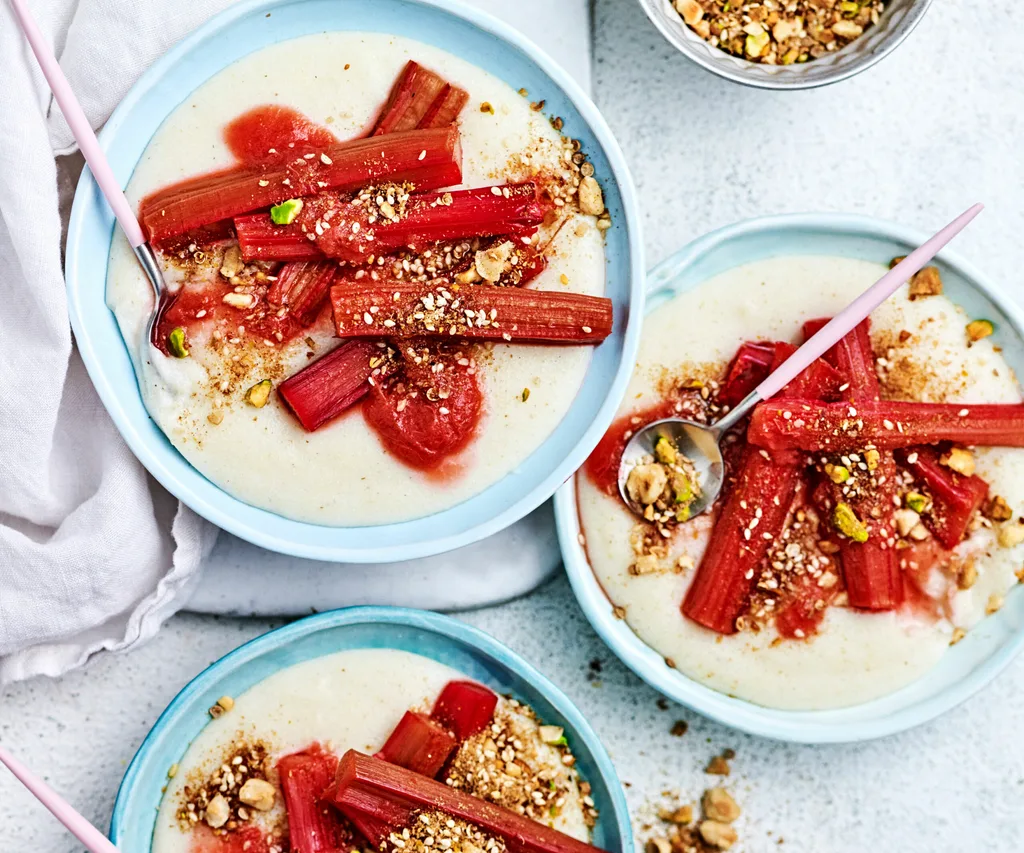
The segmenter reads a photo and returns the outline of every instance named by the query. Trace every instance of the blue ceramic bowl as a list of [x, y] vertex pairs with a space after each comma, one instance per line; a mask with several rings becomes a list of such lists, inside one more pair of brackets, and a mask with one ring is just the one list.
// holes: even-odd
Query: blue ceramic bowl
[[[764, 737], [803, 743], [853, 742], [886, 736], [929, 721], [964, 701], [1004, 669], [1024, 645], [1024, 589], [1014, 588], [1000, 612], [988, 617], [945, 654], [938, 665], [918, 681], [888, 696], [852, 707], [816, 712], [799, 712], [770, 709], [720, 693], [666, 666], [664, 658], [640, 640], [623, 620], [615, 617], [578, 541], [579, 527], [574, 478], [555, 495], [556, 521], [564, 560], [575, 594], [593, 627], [617, 656], [640, 677], [668, 697], [725, 725]], [[919, 246], [930, 234], [861, 216], [834, 214], [806, 214], [756, 219], [730, 226], [698, 239], [656, 267], [649, 276], [648, 311], [730, 268], [765, 258], [797, 254], [832, 255], [883, 262]], [[997, 325], [996, 339], [1016, 375], [1024, 377], [1024, 311], [979, 270], [948, 250], [937, 259], [946, 293], [971, 316], [991, 318]]]
[[425, 656], [458, 670], [502, 694], [508, 694], [532, 706], [544, 721], [563, 727], [578, 761], [579, 772], [592, 786], [592, 795], [601, 814], [594, 831], [594, 844], [610, 853], [632, 852], [632, 832], [624, 793], [608, 754], [581, 713], [559, 689], [523, 659], [487, 635], [452, 618], [417, 610], [377, 607], [355, 607], [309, 617], [255, 639], [225, 656], [188, 684], [161, 715], [130, 764], [118, 792], [111, 823], [111, 840], [120, 850], [141, 853], [149, 851], [168, 767], [181, 760], [189, 745], [209, 721], [208, 709], [221, 695], [237, 696], [271, 675], [294, 664], [344, 650], [368, 648], [398, 649]]
[[66, 274], [71, 322], [79, 349], [94, 385], [125, 441], [147, 469], [164, 487], [205, 518], [245, 540], [278, 552], [315, 559], [350, 562], [392, 562], [453, 550], [506, 528], [545, 501], [584, 460], [609, 425], [624, 392], [639, 341], [644, 272], [635, 193], [622, 153], [595, 105], [559, 66], [519, 33], [494, 18], [451, 0], [246, 0], [216, 16], [174, 48], [143, 75], [110, 118], [100, 138], [118, 178], [124, 185], [161, 122], [200, 84], [245, 55], [267, 45], [322, 31], [381, 31], [406, 36], [452, 52], [512, 84], [545, 99], [552, 113], [565, 119], [565, 132], [581, 140], [601, 179], [614, 225], [607, 233], [607, 294], [614, 302], [615, 328], [612, 336], [596, 349], [582, 387], [567, 415], [548, 439], [509, 476], [455, 508], [409, 522], [354, 528], [329, 527], [290, 520], [239, 501], [200, 474], [179, 454], [145, 411], [128, 351], [105, 299], [105, 284], [114, 220], [88, 170], [84, 171], [72, 208], [67, 243]]

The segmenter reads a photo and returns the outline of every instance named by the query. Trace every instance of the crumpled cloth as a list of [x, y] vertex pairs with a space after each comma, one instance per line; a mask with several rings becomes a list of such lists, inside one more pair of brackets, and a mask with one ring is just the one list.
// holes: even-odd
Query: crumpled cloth
[[[147, 639], [183, 604], [216, 537], [216, 529], [169, 496], [146, 473], [119, 436], [101, 404], [76, 353], [68, 320], [62, 265], [62, 223], [56, 155], [74, 150], [74, 141], [5, 0], [0, 0], [0, 54], [4, 70], [0, 95], [0, 365], [0, 684], [41, 674], [55, 677], [82, 664], [96, 652], [124, 650]], [[30, 5], [94, 127], [99, 127], [144, 69], [195, 26], [230, 4], [230, 0], [137, 3], [126, 0], [38, 0]]]

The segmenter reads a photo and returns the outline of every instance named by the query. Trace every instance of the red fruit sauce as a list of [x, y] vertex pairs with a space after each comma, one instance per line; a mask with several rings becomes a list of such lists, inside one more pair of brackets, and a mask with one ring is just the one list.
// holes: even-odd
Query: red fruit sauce
[[247, 164], [280, 164], [309, 152], [330, 146], [340, 141], [329, 130], [313, 122], [294, 109], [278, 105], [265, 105], [253, 109], [232, 120], [224, 129], [224, 139], [232, 154], [241, 162]]
[[[364, 415], [367, 422], [377, 433], [387, 450], [407, 465], [423, 471], [445, 475], [444, 465], [453, 456], [466, 447], [473, 437], [483, 412], [483, 396], [475, 375], [449, 355], [431, 360], [447, 364], [441, 373], [433, 373], [426, 362], [420, 365], [408, 361], [401, 377], [384, 387], [374, 386], [364, 405]], [[427, 399], [426, 388], [432, 388], [445, 394], [445, 398], [434, 401]]]

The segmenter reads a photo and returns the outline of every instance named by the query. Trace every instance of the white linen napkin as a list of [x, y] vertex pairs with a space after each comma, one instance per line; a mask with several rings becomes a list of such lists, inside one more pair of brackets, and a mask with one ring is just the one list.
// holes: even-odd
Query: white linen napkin
[[[56, 676], [83, 663], [94, 652], [125, 650], [150, 637], [187, 599], [218, 532], [154, 484], [118, 436], [87, 378], [70, 334], [61, 264], [63, 218], [54, 155], [74, 151], [74, 142], [5, 0], [0, 0], [0, 56], [5, 64], [0, 103], [0, 278], [0, 685], [40, 674]], [[31, 6], [94, 127], [99, 127], [145, 68], [194, 27], [232, 3], [228, 0], [148, 0], [37, 0]], [[546, 0], [522, 0], [513, 11], [495, 0], [477, 0], [477, 4], [509, 19], [544, 21]], [[558, 26], [533, 33], [556, 56], [564, 51]], [[569, 68], [582, 78], [588, 68]]]

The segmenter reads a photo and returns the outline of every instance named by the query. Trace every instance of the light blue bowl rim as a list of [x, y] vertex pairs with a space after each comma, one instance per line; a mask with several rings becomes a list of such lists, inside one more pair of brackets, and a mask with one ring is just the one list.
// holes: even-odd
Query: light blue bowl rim
[[[303, 522], [277, 515], [292, 533], [277, 535], [232, 515], [232, 503], [241, 501], [207, 479], [186, 461], [189, 471], [180, 475], [163, 461], [164, 451], [151, 447], [148, 437], [136, 431], [130, 416], [120, 407], [119, 387], [107, 377], [102, 357], [88, 335], [79, 309], [77, 288], [68, 287], [70, 320], [80, 354], [96, 391], [125, 442], [150, 474], [170, 493], [216, 526], [256, 545], [290, 556], [338, 562], [363, 563], [398, 562], [449, 552], [502, 531], [540, 506], [586, 459], [613, 418], [627, 387], [640, 340], [644, 299], [644, 251], [636, 191], [624, 155], [604, 117], [588, 95], [556, 61], [524, 35], [500, 19], [458, 0], [401, 0], [457, 16], [522, 53], [553, 81], [575, 108], [607, 158], [623, 213], [629, 282], [621, 357], [596, 416], [583, 428], [570, 453], [528, 492], [480, 523], [449, 535], [437, 535], [399, 544], [388, 541], [387, 531], [391, 524], [344, 528]], [[189, 50], [229, 23], [259, 11], [290, 5], [289, 0], [243, 0], [207, 20], [145, 70], [112, 114], [98, 138], [105, 149], [126, 115]], [[84, 225], [86, 194], [99, 192], [87, 166], [77, 186], [69, 223], [65, 270], [73, 269], [78, 261], [79, 241], [74, 238]], [[333, 530], [365, 530], [368, 544], [340, 545], [329, 541]], [[214, 486], [215, 492], [208, 501], [197, 493], [192, 482], [198, 477]], [[463, 506], [486, 495], [487, 489], [458, 505]], [[551, 437], [533, 451], [539, 453]], [[136, 384], [130, 392], [139, 394]]]
[[186, 711], [187, 704], [237, 667], [298, 639], [326, 629], [370, 623], [411, 627], [465, 644], [482, 656], [505, 668], [537, 689], [557, 710], [575, 734], [583, 740], [594, 759], [597, 770], [608, 790], [614, 813], [614, 823], [625, 850], [633, 838], [628, 806], [623, 788], [613, 764], [602, 742], [581, 712], [562, 690], [519, 655], [483, 631], [448, 616], [409, 608], [358, 606], [310, 616], [264, 634], [234, 649], [191, 680], [173, 699], [154, 724], [138, 749], [127, 769], [118, 790], [111, 819], [110, 838], [115, 845], [119, 844], [120, 828], [128, 817], [128, 794], [133, 788], [142, 766], [148, 759], [160, 730]]
[[[628, 646], [619, 641], [616, 628], [626, 624], [614, 616], [607, 597], [586, 560], [578, 557], [575, 547], [579, 530], [574, 476], [555, 495], [556, 526], [567, 575], [575, 595], [590, 624], [616, 656], [649, 685], [671, 699], [719, 723], [747, 733], [781, 741], [814, 744], [859, 742], [884, 737], [927, 723], [967, 700], [1003, 671], [1024, 648], [1024, 630], [1020, 630], [960, 681], [931, 697], [881, 717], [832, 723], [808, 720], [813, 712], [784, 712], [728, 696], [664, 665], [644, 659], [652, 650], [630, 630]], [[699, 237], [657, 265], [648, 276], [648, 311], [656, 307], [657, 301], [650, 298], [668, 289], [678, 272], [722, 244], [754, 234], [773, 231], [804, 230], [888, 239], [917, 247], [932, 235], [919, 230], [865, 215], [834, 213], [798, 213], [754, 218], [729, 225]], [[957, 253], [945, 249], [936, 259], [956, 271], [1003, 311], [1019, 337], [1024, 338], [1024, 310], [983, 272]]]

